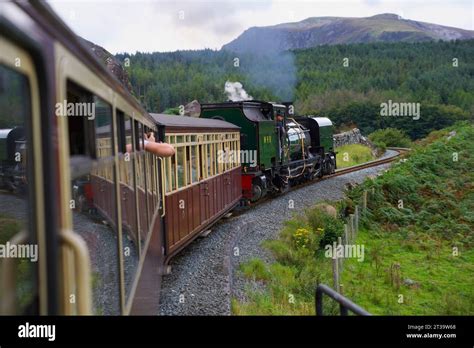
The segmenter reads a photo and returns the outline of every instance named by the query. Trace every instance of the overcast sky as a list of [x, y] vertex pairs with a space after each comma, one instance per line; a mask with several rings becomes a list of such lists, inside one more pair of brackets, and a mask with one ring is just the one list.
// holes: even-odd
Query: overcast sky
[[404, 18], [466, 29], [474, 30], [474, 0], [333, 0], [280, 1], [270, 0], [175, 0], [54, 0], [49, 2], [64, 21], [79, 35], [103, 47], [112, 53], [125, 52], [133, 53], [137, 51], [145, 52], [211, 48], [220, 49], [222, 45], [234, 39], [246, 29], [253, 26], [264, 26], [287, 22], [299, 21], [309, 17], [328, 16], [355, 17], [365, 17], [383, 13], [396, 13]]

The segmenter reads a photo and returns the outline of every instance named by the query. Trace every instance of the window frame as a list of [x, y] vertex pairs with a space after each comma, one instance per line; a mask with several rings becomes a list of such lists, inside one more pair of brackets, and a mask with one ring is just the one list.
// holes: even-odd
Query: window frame
[[[47, 241], [50, 237], [46, 232], [46, 211], [44, 202], [45, 196], [45, 186], [43, 172], [43, 153], [42, 120], [39, 78], [36, 71], [37, 65], [29, 51], [9, 40], [2, 30], [0, 37], [0, 64], [6, 68], [24, 76], [27, 80], [30, 103], [30, 115], [24, 120], [26, 132], [27, 143], [30, 149], [27, 159], [27, 175], [29, 188], [27, 209], [30, 216], [25, 227], [14, 238], [24, 237], [31, 242], [38, 244], [39, 248], [38, 260], [35, 270], [34, 286], [39, 300], [39, 305], [35, 308], [41, 316], [47, 314], [49, 310], [48, 301], [51, 296], [48, 292], [48, 277], [49, 269], [47, 263], [47, 247]], [[12, 307], [16, 304], [9, 301], [4, 308], [14, 312], [17, 308]], [[52, 226], [53, 233], [56, 226]], [[0, 260], [3, 264], [6, 260]], [[55, 303], [54, 299], [50, 300]]]
[[[185, 133], [171, 132], [165, 134], [165, 141], [173, 146], [176, 151], [175, 155], [165, 159], [165, 195], [169, 195], [185, 189], [233, 170], [241, 165], [240, 160], [233, 157], [230, 163], [219, 163], [219, 150], [228, 148], [230, 150], [240, 150], [240, 132], [217, 132], [197, 133]], [[179, 185], [178, 165], [179, 157], [177, 161], [178, 152], [181, 156], [181, 148], [184, 160], [183, 173], [183, 179], [184, 185]], [[194, 150], [195, 156], [196, 173], [197, 180], [193, 180], [193, 163], [192, 159]], [[189, 152], [191, 159], [188, 161], [186, 157]]]

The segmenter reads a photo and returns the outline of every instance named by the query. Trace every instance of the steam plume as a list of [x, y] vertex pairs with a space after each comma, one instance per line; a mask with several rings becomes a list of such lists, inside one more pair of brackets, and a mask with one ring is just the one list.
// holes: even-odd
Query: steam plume
[[248, 95], [248, 94], [243, 88], [242, 84], [239, 82], [233, 82], [227, 81], [225, 84], [225, 93], [226, 93], [229, 100], [234, 101], [252, 100], [253, 98], [252, 96]]

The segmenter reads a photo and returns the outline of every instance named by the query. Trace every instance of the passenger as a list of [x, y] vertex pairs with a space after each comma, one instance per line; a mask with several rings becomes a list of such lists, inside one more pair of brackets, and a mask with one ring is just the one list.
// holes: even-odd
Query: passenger
[[[169, 157], [175, 155], [175, 150], [173, 146], [169, 144], [161, 142], [156, 142], [154, 135], [154, 132], [150, 132], [148, 136], [145, 132], [144, 149], [149, 152], [154, 154], [159, 157]], [[131, 144], [127, 144], [127, 152], [131, 152], [132, 148]]]
[[277, 113], [276, 118], [275, 117], [277, 129], [279, 141], [280, 157], [280, 161], [284, 160], [283, 159], [283, 149], [285, 145], [286, 132], [284, 122], [284, 118], [282, 114], [281, 113]]

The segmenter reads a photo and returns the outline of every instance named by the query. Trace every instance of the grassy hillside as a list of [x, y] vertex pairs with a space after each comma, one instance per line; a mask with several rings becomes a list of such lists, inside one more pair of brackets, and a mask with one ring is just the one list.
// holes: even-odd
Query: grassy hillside
[[[450, 128], [435, 132], [417, 145], [404, 162], [397, 163], [387, 172], [373, 180], [368, 180], [350, 192], [347, 200], [339, 203], [340, 207], [354, 205], [360, 198], [364, 189], [375, 192], [370, 196], [367, 213], [361, 220], [362, 225], [355, 244], [364, 244], [365, 252], [364, 260], [351, 259], [345, 260], [342, 281], [345, 295], [374, 314], [399, 315], [427, 315], [442, 314], [461, 315], [474, 315], [474, 289], [472, 285], [474, 273], [474, 174], [472, 170], [474, 166], [474, 126], [464, 122]], [[234, 314], [314, 314], [314, 289], [317, 282], [332, 285], [331, 260], [325, 257], [321, 247], [335, 238], [341, 229], [337, 227], [338, 221], [327, 217], [322, 219], [319, 212], [313, 209], [287, 223], [279, 240], [265, 242], [266, 247], [272, 251], [276, 261], [270, 265], [256, 259], [244, 264], [241, 269], [243, 275], [259, 284], [260, 291], [248, 289], [246, 302], [233, 301]], [[329, 302], [329, 313], [336, 313], [337, 308]], [[393, 272], [394, 267], [399, 269], [399, 274]], [[291, 294], [294, 299], [293, 303], [288, 300]]]
[[337, 156], [336, 155], [337, 164], [337, 168], [343, 168], [352, 166], [368, 162], [375, 159], [370, 148], [366, 146], [359, 144], [353, 144], [349, 145], [346, 145], [336, 148]]

